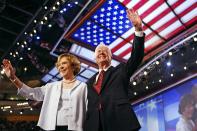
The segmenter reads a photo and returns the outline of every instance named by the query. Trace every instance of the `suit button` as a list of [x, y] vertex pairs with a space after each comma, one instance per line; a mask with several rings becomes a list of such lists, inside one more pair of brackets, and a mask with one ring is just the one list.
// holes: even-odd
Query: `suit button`
[[98, 110], [101, 110], [102, 108], [102, 104], [100, 102], [98, 105]]

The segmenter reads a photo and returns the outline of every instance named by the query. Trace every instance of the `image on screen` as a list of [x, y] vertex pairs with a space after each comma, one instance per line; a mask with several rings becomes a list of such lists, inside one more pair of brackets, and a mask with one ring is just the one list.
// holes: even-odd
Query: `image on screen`
[[183, 83], [169, 89], [165, 91], [147, 99], [141, 102], [134, 105], [133, 104], [133, 108], [136, 114], [141, 125], [141, 127], [140, 131], [176, 131], [176, 125], [179, 120], [180, 116], [179, 112], [178, 112], [180, 100], [183, 96], [187, 94], [191, 94], [192, 90], [192, 87], [197, 84], [197, 78], [195, 78], [187, 81]]

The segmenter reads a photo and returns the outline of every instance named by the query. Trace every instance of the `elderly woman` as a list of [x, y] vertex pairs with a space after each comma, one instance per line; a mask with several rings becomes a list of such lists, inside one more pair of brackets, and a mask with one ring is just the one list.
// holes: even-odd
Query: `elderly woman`
[[179, 120], [176, 125], [176, 131], [196, 131], [194, 123], [192, 120], [192, 118], [194, 111], [194, 99], [192, 95], [191, 94], [187, 94], [183, 96], [180, 101], [179, 106], [178, 112], [179, 112], [181, 116], [180, 116]]
[[9, 60], [5, 59], [3, 61], [3, 67], [7, 76], [18, 89], [18, 94], [19, 94], [29, 99], [39, 101], [44, 101], [42, 106], [38, 123], [38, 126], [45, 130], [51, 130], [62, 131], [60, 130], [69, 131], [83, 131], [83, 126], [85, 118], [87, 99], [87, 87], [85, 83], [76, 80], [76, 76], [80, 70], [80, 63], [78, 59], [74, 55], [68, 54], [61, 54], [58, 58], [56, 65], [60, 74], [63, 78], [61, 81], [53, 82], [40, 87], [32, 88], [26, 85], [22, 82], [19, 79], [15, 74], [15, 72]]

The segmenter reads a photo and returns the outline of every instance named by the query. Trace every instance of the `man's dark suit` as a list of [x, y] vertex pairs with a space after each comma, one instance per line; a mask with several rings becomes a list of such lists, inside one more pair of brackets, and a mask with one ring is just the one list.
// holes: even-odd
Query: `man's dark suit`
[[[128, 97], [128, 91], [130, 78], [141, 62], [143, 58], [144, 54], [144, 37], [139, 37], [135, 36], [133, 44], [133, 49], [131, 57], [129, 59], [126, 64], [121, 64], [116, 67], [111, 67], [106, 71], [104, 75], [104, 79], [102, 84], [102, 88], [100, 94], [99, 94], [95, 91], [94, 86], [95, 80], [98, 73], [93, 76], [87, 83], [88, 87], [88, 108], [87, 115], [85, 123], [85, 131], [99, 131], [99, 119], [101, 120], [103, 128], [103, 131], [132, 131], [140, 129], [140, 125], [135, 114], [132, 109]], [[100, 114], [100, 119], [99, 116], [99, 112]], [[101, 107], [101, 109], [98, 108]]]

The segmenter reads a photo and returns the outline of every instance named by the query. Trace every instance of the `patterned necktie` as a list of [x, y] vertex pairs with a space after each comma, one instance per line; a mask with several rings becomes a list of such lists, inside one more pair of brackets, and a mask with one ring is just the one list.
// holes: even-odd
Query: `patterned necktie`
[[94, 87], [98, 94], [100, 94], [102, 83], [104, 76], [104, 72], [106, 71], [102, 70], [99, 74], [98, 79]]

